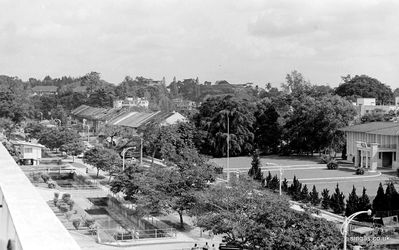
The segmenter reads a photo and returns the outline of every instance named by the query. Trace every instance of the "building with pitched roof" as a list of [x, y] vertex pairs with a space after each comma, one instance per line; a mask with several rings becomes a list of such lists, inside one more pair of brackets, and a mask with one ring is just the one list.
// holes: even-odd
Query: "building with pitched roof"
[[57, 93], [57, 86], [36, 86], [32, 88], [32, 95], [40, 95], [38, 96], [47, 95], [56, 95]]
[[346, 136], [346, 146], [348, 158], [353, 160], [356, 167], [364, 167], [369, 169], [369, 171], [376, 171], [377, 167], [397, 169], [399, 168], [399, 158], [397, 160], [399, 140], [399, 123], [393, 122], [374, 122], [370, 123], [360, 124], [339, 129], [344, 132]]

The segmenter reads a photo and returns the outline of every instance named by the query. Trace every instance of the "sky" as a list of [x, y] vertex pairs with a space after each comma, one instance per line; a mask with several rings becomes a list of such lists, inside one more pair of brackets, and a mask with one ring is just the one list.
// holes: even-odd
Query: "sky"
[[165, 76], [167, 83], [173, 79], [198, 78], [201, 82], [208, 81], [226, 80], [232, 83], [252, 82], [261, 86], [269, 81], [274, 87], [285, 81], [286, 74], [294, 70], [300, 71], [312, 84], [328, 84], [335, 88], [341, 81], [341, 76], [366, 74], [396, 89], [399, 84], [399, 1], [355, 0], [316, 0], [312, 1], [298, 0], [58, 0], [0, 0], [0, 74], [16, 76], [26, 81], [29, 77], [42, 79], [47, 75], [54, 77], [69, 76], [78, 77], [92, 71], [100, 72], [103, 79], [113, 83], [119, 83], [127, 76], [142, 76], [158, 80]]

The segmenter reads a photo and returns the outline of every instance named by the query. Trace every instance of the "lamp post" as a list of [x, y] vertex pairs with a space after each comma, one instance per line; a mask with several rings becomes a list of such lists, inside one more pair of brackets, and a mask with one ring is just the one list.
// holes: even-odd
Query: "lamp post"
[[87, 141], [89, 144], [89, 125], [87, 124], [84, 125], [87, 126]]
[[143, 139], [144, 138], [140, 137], [140, 166], [142, 166], [143, 151]]
[[227, 183], [229, 183], [230, 179], [230, 173], [229, 156], [229, 113], [227, 113], [227, 160], [226, 158], [227, 162]]
[[351, 221], [358, 215], [366, 213], [371, 216], [372, 212], [370, 209], [366, 211], [360, 211], [353, 214], [348, 217], [345, 217], [345, 219], [342, 225], [340, 230], [342, 235], [343, 235], [344, 239], [344, 244], [343, 249], [346, 250], [347, 250], [347, 236], [346, 238], [348, 231], [348, 227]]
[[280, 166], [279, 175], [280, 173], [279, 184], [279, 194], [281, 197], [282, 193], [282, 178], [283, 172], [281, 167]]

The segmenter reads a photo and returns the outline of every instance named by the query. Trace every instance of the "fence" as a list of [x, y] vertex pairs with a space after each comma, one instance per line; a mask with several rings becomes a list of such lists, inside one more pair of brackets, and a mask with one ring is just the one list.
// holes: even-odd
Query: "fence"
[[172, 238], [176, 238], [176, 229], [172, 228], [166, 228], [162, 229], [138, 230], [133, 230], [129, 231], [125, 230], [121, 231], [122, 230], [108, 229], [97, 229], [97, 238], [100, 243], [114, 243], [118, 241], [130, 241], [148, 239]]

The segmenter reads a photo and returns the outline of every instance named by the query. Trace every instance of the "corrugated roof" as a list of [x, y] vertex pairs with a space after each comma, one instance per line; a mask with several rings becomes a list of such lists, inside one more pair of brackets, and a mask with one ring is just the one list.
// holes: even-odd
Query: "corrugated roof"
[[340, 129], [341, 131], [356, 132], [368, 132], [394, 127], [399, 127], [399, 125], [398, 123], [390, 122], [373, 122], [369, 123], [361, 124], [345, 127]]
[[389, 135], [399, 135], [399, 123], [393, 122], [371, 122], [373, 123], [368, 123], [362, 124], [346, 127], [340, 129], [341, 131], [350, 132], [361, 132], [370, 134]]
[[158, 112], [149, 113], [141, 112], [129, 112], [118, 116], [109, 121], [109, 124], [113, 125], [130, 127], [134, 128], [137, 128], [146, 123], [154, 117]]

